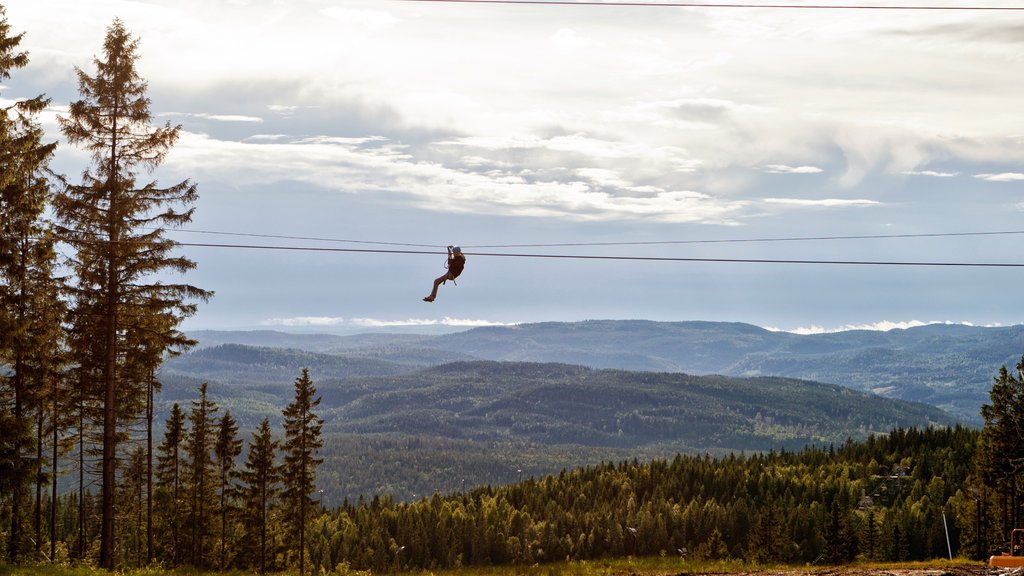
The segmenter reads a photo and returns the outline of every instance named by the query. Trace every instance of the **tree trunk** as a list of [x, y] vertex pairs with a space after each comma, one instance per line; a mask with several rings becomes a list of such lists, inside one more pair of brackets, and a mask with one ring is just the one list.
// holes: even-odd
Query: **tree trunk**
[[84, 392], [80, 391], [79, 406], [79, 428], [78, 432], [79, 436], [79, 476], [78, 531], [77, 558], [81, 559], [85, 557], [86, 553], [85, 543], [86, 541], [86, 520], [84, 496], [85, 494], [85, 453], [84, 449], [85, 425], [85, 405]]
[[44, 481], [44, 476], [42, 472], [44, 431], [43, 422], [44, 413], [42, 403], [38, 403], [37, 413], [36, 448], [35, 476], [36, 480], [35, 484], [36, 488], [35, 494], [34, 513], [34, 526], [35, 540], [34, 545], [36, 560], [40, 556], [42, 548], [42, 489]]
[[[108, 264], [107, 275], [106, 328], [106, 354], [103, 376], [104, 393], [102, 477], [100, 567], [112, 572], [115, 567], [114, 546], [115, 530], [116, 464], [117, 434], [117, 348], [118, 300], [116, 259], [112, 257]], [[117, 251], [117, 232], [111, 231], [111, 251]], [[114, 214], [114, 203], [111, 202], [110, 212]]]
[[55, 561], [56, 549], [56, 532], [57, 511], [58, 507], [57, 498], [58, 456], [58, 452], [59, 430], [57, 424], [57, 418], [58, 402], [57, 398], [58, 392], [57, 387], [58, 377], [54, 377], [53, 383], [51, 411], [53, 415], [52, 438], [51, 485], [50, 533], [50, 559], [51, 563]]
[[[25, 497], [25, 483], [22, 474], [24, 464], [22, 450], [24, 442], [23, 434], [19, 428], [15, 442], [15, 451], [14, 455], [17, 478], [15, 478], [11, 504], [11, 519], [8, 550], [8, 558], [11, 564], [19, 563], [21, 553], [20, 546], [22, 538], [22, 509]], [[20, 427], [23, 418], [24, 388], [24, 362], [20, 347], [16, 353], [14, 368], [14, 373], [12, 378], [14, 391], [14, 407], [13, 414], [15, 423]]]
[[146, 566], [152, 564], [153, 558], [153, 493], [152, 489], [153, 471], [153, 420], [154, 416], [153, 395], [153, 387], [155, 375], [151, 372], [147, 388], [146, 426], [147, 430], [147, 443], [146, 456], [147, 460], [146, 485]]

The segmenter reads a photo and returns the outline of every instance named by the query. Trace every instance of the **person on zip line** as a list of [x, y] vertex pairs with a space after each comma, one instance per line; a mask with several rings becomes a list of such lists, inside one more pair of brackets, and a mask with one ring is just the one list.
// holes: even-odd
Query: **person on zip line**
[[448, 252], [448, 259], [445, 263], [446, 273], [434, 280], [432, 292], [427, 296], [422, 299], [426, 302], [434, 302], [440, 285], [444, 284], [449, 280], [454, 281], [462, 272], [464, 268], [466, 259], [459, 246], [453, 246], [449, 245], [447, 248]]

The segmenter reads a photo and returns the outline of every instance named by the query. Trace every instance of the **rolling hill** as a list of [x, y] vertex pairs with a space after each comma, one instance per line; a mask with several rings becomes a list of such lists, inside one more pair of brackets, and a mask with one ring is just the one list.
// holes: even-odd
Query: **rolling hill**
[[357, 336], [291, 335], [275, 332], [225, 332], [192, 334], [203, 344], [233, 342], [272, 347], [285, 342], [295, 348], [343, 356], [354, 360], [378, 360], [403, 365], [405, 370], [467, 359], [563, 363], [597, 368], [737, 376], [776, 376], [812, 380], [879, 394], [890, 398], [924, 402], [941, 408], [967, 422], [980, 423], [979, 407], [988, 400], [989, 387], [1000, 366], [1014, 366], [1024, 353], [1024, 326], [991, 327], [939, 324], [886, 332], [858, 330], [824, 334], [802, 335], [771, 331], [747, 324], [716, 322], [670, 322], [600, 320], [568, 323], [553, 322], [500, 327], [483, 327], [441, 336], [370, 334]]
[[327, 499], [336, 500], [389, 492], [399, 498], [479, 484], [507, 482], [522, 474], [540, 475], [608, 460], [662, 457], [685, 453], [799, 449], [806, 445], [835, 443], [901, 427], [954, 424], [956, 419], [940, 409], [923, 404], [891, 399], [838, 386], [780, 377], [746, 377], [592, 368], [561, 363], [466, 360], [468, 354], [445, 350], [435, 339], [398, 342], [379, 338], [367, 347], [330, 345], [331, 353], [220, 343], [168, 361], [161, 371], [160, 422], [174, 401], [188, 408], [200, 382], [209, 381], [210, 397], [239, 421], [244, 437], [266, 416], [279, 429], [282, 408], [291, 400], [293, 382], [303, 368], [309, 368], [323, 401], [317, 411], [325, 419], [325, 461], [319, 477]]

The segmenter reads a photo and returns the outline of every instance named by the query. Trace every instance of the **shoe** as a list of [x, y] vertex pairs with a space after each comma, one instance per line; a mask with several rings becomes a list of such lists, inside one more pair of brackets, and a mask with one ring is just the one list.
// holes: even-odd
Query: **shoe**
[[428, 302], [433, 302], [435, 298], [431, 296], [428, 296], [423, 298], [423, 301]]

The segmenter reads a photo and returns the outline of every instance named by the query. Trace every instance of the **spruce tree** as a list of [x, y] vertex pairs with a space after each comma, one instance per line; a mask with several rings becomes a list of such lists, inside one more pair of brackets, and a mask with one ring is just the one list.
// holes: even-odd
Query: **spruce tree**
[[[91, 165], [83, 174], [83, 184], [67, 186], [53, 201], [67, 241], [77, 250], [71, 264], [75, 272], [74, 304], [80, 311], [74, 318], [85, 338], [77, 340], [76, 360], [97, 359], [91, 377], [101, 409], [102, 450], [100, 566], [114, 568], [114, 503], [119, 426], [136, 419], [144, 404], [144, 384], [125, 366], [138, 361], [139, 346], [148, 352], [156, 341], [160, 349], [170, 348], [183, 342], [176, 328], [179, 321], [195, 312], [194, 300], [204, 300], [211, 294], [193, 286], [151, 280], [156, 273], [185, 272], [195, 267], [192, 260], [172, 254], [175, 244], [165, 237], [166, 229], [190, 222], [197, 197], [196, 187], [187, 180], [167, 188], [136, 182], [139, 171], [157, 168], [179, 136], [180, 126], [153, 127], [146, 82], [137, 74], [138, 43], [117, 18], [106, 31], [102, 58], [94, 58], [95, 77], [76, 67], [81, 98], [70, 105], [68, 116], [59, 118], [62, 131], [71, 144], [83, 146], [91, 155]], [[168, 323], [144, 323], [142, 319], [157, 316], [172, 320]], [[138, 334], [155, 326], [161, 330], [158, 338]]]
[[256, 567], [261, 574], [266, 572], [267, 562], [267, 541], [269, 512], [279, 493], [280, 472], [276, 462], [276, 451], [279, 443], [273, 438], [268, 419], [264, 418], [251, 441], [245, 466], [240, 475], [241, 483], [241, 499], [243, 503], [243, 527], [246, 535], [243, 541], [243, 552], [247, 557], [256, 559], [255, 563], [251, 563], [250, 567]]
[[182, 534], [184, 515], [182, 511], [185, 505], [183, 481], [184, 467], [184, 444], [187, 432], [185, 414], [176, 402], [172, 407], [166, 426], [164, 438], [157, 450], [155, 513], [159, 520], [158, 527], [161, 532], [160, 540], [164, 545], [164, 556], [172, 568], [181, 562], [183, 548], [182, 543]]
[[199, 387], [200, 399], [192, 402], [192, 410], [189, 417], [190, 427], [187, 449], [190, 462], [188, 467], [190, 495], [189, 516], [189, 525], [191, 529], [191, 562], [193, 566], [204, 567], [206, 560], [207, 537], [210, 530], [211, 517], [216, 504], [215, 491], [216, 474], [215, 465], [211, 453], [215, 440], [215, 420], [214, 415], [218, 409], [215, 403], [208, 399], [207, 382]]
[[300, 575], [305, 573], [305, 562], [306, 532], [308, 513], [312, 506], [310, 496], [315, 490], [316, 468], [323, 460], [315, 456], [323, 444], [321, 434], [323, 422], [313, 411], [321, 401], [307, 369], [303, 369], [300, 377], [295, 380], [295, 398], [283, 411], [285, 433], [283, 474], [284, 498], [288, 522], [291, 527], [291, 537], [298, 550]]
[[220, 525], [220, 552], [218, 568], [224, 570], [227, 565], [227, 555], [229, 535], [228, 524], [233, 514], [234, 507], [233, 502], [235, 492], [234, 483], [238, 475], [236, 468], [236, 458], [240, 455], [242, 448], [242, 442], [238, 437], [238, 425], [228, 410], [224, 412], [217, 425], [217, 438], [214, 450], [219, 483], [218, 490]]
[[[43, 144], [43, 131], [36, 119], [49, 103], [49, 98], [37, 96], [0, 109], [0, 362], [8, 366], [12, 373], [0, 377], [0, 464], [0, 497], [9, 497], [11, 506], [6, 558], [13, 562], [20, 560], [28, 537], [24, 529], [31, 476], [38, 471], [40, 457], [38, 446], [33, 456], [33, 422], [37, 432], [42, 432], [41, 422], [34, 422], [40, 415], [44, 395], [40, 388], [48, 375], [46, 357], [55, 353], [52, 343], [60, 341], [52, 335], [57, 322], [46, 311], [50, 300], [56, 300], [53, 276], [55, 255], [53, 238], [42, 219], [49, 193], [47, 166], [56, 144]], [[28, 62], [27, 53], [18, 50], [24, 34], [13, 34], [0, 5], [0, 80], [9, 79], [11, 71], [25, 67]]]
[[[1012, 372], [1005, 366], [1001, 367], [990, 391], [990, 403], [980, 407], [984, 424], [975, 454], [971, 479], [975, 483], [974, 490], [980, 500], [979, 509], [999, 510], [999, 514], [986, 518], [991, 531], [977, 536], [979, 541], [1005, 542], [1010, 530], [1020, 525], [1022, 521], [1019, 503], [1024, 499], [1024, 487], [1021, 479], [1024, 468], [1024, 356]], [[981, 525], [987, 523], [979, 519]]]

